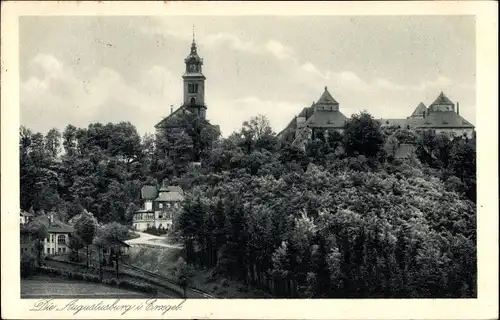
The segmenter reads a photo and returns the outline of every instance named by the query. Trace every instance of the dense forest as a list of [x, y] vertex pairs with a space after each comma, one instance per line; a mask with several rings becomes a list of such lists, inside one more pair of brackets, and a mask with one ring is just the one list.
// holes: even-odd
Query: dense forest
[[[159, 184], [163, 181], [181, 186], [188, 194], [182, 213], [175, 222], [177, 234], [185, 244], [188, 262], [212, 268], [217, 272], [250, 284], [259, 283], [263, 274], [295, 283], [294, 297], [476, 297], [476, 154], [475, 139], [415, 132], [395, 127], [382, 127], [368, 114], [363, 112], [352, 117], [346, 124], [343, 132], [317, 136], [303, 148], [280, 142], [264, 116], [255, 117], [242, 124], [242, 129], [226, 138], [221, 138], [217, 128], [188, 114], [179, 120], [185, 129], [141, 137], [131, 123], [105, 124], [94, 123], [83, 129], [68, 125], [62, 133], [53, 128], [45, 135], [20, 127], [21, 207], [36, 213], [53, 211], [64, 221], [88, 209], [101, 222], [117, 221], [127, 225], [140, 203], [140, 188], [145, 184]], [[395, 159], [390, 152], [404, 142], [416, 145], [416, 151], [403, 159]]]

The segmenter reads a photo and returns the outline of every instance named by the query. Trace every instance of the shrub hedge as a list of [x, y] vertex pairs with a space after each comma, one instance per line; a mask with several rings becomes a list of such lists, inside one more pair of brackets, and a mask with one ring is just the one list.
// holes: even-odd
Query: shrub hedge
[[103, 279], [103, 281], [100, 280], [99, 276], [90, 274], [68, 271], [46, 266], [41, 266], [37, 268], [38, 272], [48, 275], [52, 275], [64, 277], [64, 278], [74, 280], [79, 280], [96, 283], [103, 283], [103, 284], [116, 286], [120, 288], [127, 289], [149, 293], [156, 295], [158, 292], [157, 288], [149, 285], [140, 283], [135, 281], [126, 280], [110, 279]]

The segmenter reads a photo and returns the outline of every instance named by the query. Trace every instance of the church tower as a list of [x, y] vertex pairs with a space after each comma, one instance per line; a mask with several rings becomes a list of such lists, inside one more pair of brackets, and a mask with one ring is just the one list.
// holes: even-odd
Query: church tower
[[199, 57], [193, 31], [193, 40], [190, 53], [185, 60], [186, 69], [183, 76], [184, 98], [183, 104], [187, 109], [195, 112], [203, 119], [205, 119], [206, 111], [207, 108], [205, 104], [205, 81], [206, 79], [202, 72], [203, 59]]

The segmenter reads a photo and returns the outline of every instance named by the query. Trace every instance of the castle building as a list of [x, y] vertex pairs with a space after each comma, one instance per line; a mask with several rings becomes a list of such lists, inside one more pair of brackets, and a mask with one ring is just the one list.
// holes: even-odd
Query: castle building
[[193, 35], [193, 39], [189, 55], [184, 59], [185, 67], [185, 71], [182, 77], [183, 81], [183, 102], [181, 106], [174, 111], [172, 109], [170, 114], [154, 126], [157, 131], [162, 129], [173, 128], [178, 126], [175, 120], [178, 116], [186, 113], [198, 115], [201, 119], [205, 119], [207, 107], [205, 101], [205, 82], [206, 78], [202, 71], [203, 63], [203, 59], [198, 55], [196, 42]]
[[182, 209], [182, 203], [184, 200], [184, 192], [179, 186], [162, 186], [159, 190], [154, 186], [144, 186], [141, 190], [141, 197], [144, 203], [143, 209], [136, 211], [133, 217], [133, 226], [134, 230], [142, 231], [152, 227], [158, 228], [162, 228], [167, 230], [171, 229], [175, 217]]
[[[450, 136], [463, 136], [472, 137], [474, 134], [475, 127], [469, 122], [459, 115], [459, 104], [455, 105], [442, 91], [434, 102], [428, 108], [421, 102], [416, 108], [410, 116], [404, 119], [378, 119], [382, 127], [387, 126], [395, 126], [402, 129], [410, 129], [418, 132], [429, 131], [436, 133], [444, 133]], [[313, 102], [311, 106], [303, 109], [278, 135], [281, 140], [289, 142], [293, 144], [302, 145], [307, 141], [316, 138], [320, 133], [327, 137], [329, 132], [335, 131], [342, 132], [347, 118], [340, 111], [339, 104], [332, 96], [325, 86], [325, 90], [317, 102]]]

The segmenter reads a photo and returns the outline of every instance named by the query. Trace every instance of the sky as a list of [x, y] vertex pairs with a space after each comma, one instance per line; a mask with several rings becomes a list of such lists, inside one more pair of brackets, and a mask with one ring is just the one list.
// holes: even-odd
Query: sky
[[322, 95], [325, 85], [339, 103], [341, 112], [346, 116], [366, 110], [376, 118], [407, 118], [420, 102], [430, 105], [442, 90], [453, 102], [460, 102], [460, 114], [475, 125], [476, 91], [475, 21], [473, 16], [136, 16], [25, 16], [20, 18], [19, 50], [20, 82], [20, 123], [33, 131], [45, 133], [53, 127], [62, 131], [69, 123], [81, 128], [95, 122], [103, 123], [129, 121], [136, 126], [140, 134], [154, 133], [154, 125], [170, 113], [170, 106], [179, 107], [182, 101], [182, 75], [185, 69], [184, 58], [189, 54], [194, 25], [199, 54], [204, 60], [203, 72], [206, 76], [205, 93], [208, 121], [219, 126], [224, 136], [241, 128], [242, 122], [261, 113], [268, 117], [275, 132], [281, 131], [294, 116]]

